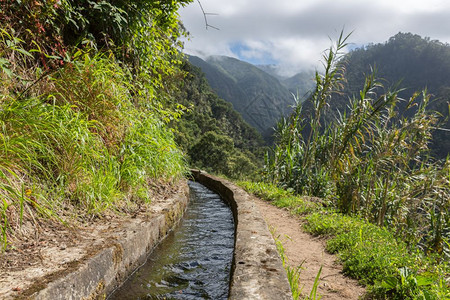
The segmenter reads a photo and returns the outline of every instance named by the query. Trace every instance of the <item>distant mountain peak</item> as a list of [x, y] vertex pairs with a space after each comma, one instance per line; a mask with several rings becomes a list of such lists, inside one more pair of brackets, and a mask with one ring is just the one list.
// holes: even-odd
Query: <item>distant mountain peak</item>
[[223, 99], [233, 104], [234, 108], [239, 112], [247, 122], [258, 130], [266, 140], [270, 140], [274, 128], [281, 117], [289, 115], [291, 111], [294, 100], [288, 89], [280, 83], [279, 79], [273, 76], [251, 64], [232, 57], [222, 56], [210, 56], [205, 60], [195, 57], [190, 57], [191, 63], [201, 68], [213, 90]]

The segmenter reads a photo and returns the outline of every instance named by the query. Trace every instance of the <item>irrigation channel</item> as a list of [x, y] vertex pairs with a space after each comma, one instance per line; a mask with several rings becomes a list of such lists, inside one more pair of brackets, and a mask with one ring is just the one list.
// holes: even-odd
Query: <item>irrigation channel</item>
[[234, 245], [234, 222], [231, 210], [219, 196], [199, 183], [189, 181], [190, 193], [190, 201], [184, 216], [179, 225], [152, 251], [145, 264], [141, 267], [117, 290], [107, 299], [228, 299], [230, 278]]

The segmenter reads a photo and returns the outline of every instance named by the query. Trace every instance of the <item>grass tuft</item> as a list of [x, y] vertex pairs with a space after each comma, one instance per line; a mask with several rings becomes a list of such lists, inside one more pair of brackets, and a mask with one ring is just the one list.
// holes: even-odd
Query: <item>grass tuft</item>
[[[346, 215], [331, 208], [322, 206], [315, 202], [308, 204], [315, 209], [298, 212], [298, 202], [303, 201], [307, 202], [309, 198], [297, 197], [297, 201], [284, 201], [293, 197], [291, 193], [269, 184], [263, 183], [240, 182], [239, 185], [248, 191], [274, 204], [281, 200], [291, 212], [299, 215], [305, 220], [304, 229], [311, 234], [327, 238], [326, 249], [328, 253], [337, 254], [343, 265], [344, 273], [353, 278], [357, 279], [367, 287], [366, 299], [448, 299], [450, 295], [450, 264], [438, 255], [427, 255], [398, 238], [395, 232], [388, 228], [379, 226], [359, 217]], [[276, 240], [280, 254], [283, 260], [284, 249], [278, 245], [282, 242]], [[291, 276], [296, 275], [295, 270], [290, 270]]]
[[[51, 70], [43, 71], [38, 65], [30, 69], [29, 55], [20, 48], [23, 41], [15, 39], [14, 47], [6, 47], [13, 36], [1, 30], [0, 57], [3, 69], [8, 68], [8, 73], [1, 72], [2, 90], [0, 97], [0, 217], [0, 236], [1, 248], [5, 250], [11, 237], [19, 234], [21, 226], [26, 221], [38, 227], [40, 222], [50, 219], [65, 223], [80, 217], [85, 218], [100, 216], [108, 210], [120, 210], [129, 206], [150, 203], [152, 198], [151, 182], [174, 183], [186, 174], [187, 166], [182, 153], [175, 144], [173, 135], [160, 114], [161, 106], [155, 107], [151, 103], [158, 103], [157, 99], [150, 100], [135, 92], [134, 83], [130, 81], [132, 75], [115, 58], [111, 53], [102, 53], [87, 49], [74, 51], [64, 66]], [[154, 98], [159, 95], [153, 90]]]

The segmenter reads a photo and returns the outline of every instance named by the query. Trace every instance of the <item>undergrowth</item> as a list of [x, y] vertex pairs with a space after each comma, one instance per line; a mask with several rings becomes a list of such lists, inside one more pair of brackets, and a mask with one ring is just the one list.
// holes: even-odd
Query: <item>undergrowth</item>
[[[376, 74], [376, 68], [364, 77], [365, 81], [359, 92], [353, 95], [345, 95], [346, 75], [345, 49], [349, 37], [341, 33], [336, 43], [323, 54], [323, 73], [316, 72], [316, 87], [305, 101], [298, 100], [292, 114], [278, 123], [274, 150], [265, 157], [264, 180], [301, 195], [323, 198], [317, 202], [327, 206], [308, 216], [306, 228], [313, 233], [331, 236], [326, 248], [331, 252], [338, 252], [343, 262], [345, 272], [369, 286], [369, 296], [377, 298], [410, 299], [444, 299], [449, 297], [450, 217], [450, 159], [440, 160], [431, 157], [429, 146], [433, 133], [445, 120], [440, 119], [439, 113], [428, 109], [432, 97], [426, 89], [412, 93], [411, 97], [405, 99], [398, 97], [402, 89], [395, 84], [389, 89]], [[279, 200], [277, 195], [273, 200], [275, 204], [283, 203], [291, 209], [309, 213], [305, 206], [306, 196], [296, 202], [288, 196], [286, 200]], [[349, 98], [346, 107], [333, 109], [333, 105], [341, 97]]]
[[[101, 41], [88, 32], [89, 26], [83, 27], [78, 44], [60, 44], [66, 41], [63, 31], [55, 25], [68, 26], [82, 22], [85, 26], [114, 6], [98, 7], [89, 13], [82, 4], [68, 5], [67, 1], [53, 3], [38, 1], [12, 1], [0, 5], [5, 18], [0, 21], [0, 225], [2, 250], [7, 249], [11, 236], [20, 237], [22, 225], [31, 223], [35, 230], [48, 220], [55, 220], [63, 223], [100, 216], [106, 212], [129, 211], [151, 202], [153, 195], [152, 184], [173, 184], [187, 173], [187, 167], [184, 156], [175, 143], [172, 131], [167, 126], [168, 120], [179, 117], [173, 96], [175, 76], [184, 76], [177, 63], [179, 55], [175, 41], [180, 30], [176, 21], [176, 10], [182, 1], [175, 1], [169, 6], [159, 7], [160, 3], [139, 3], [143, 8], [134, 27], [124, 28], [118, 39], [123, 43], [119, 49], [104, 35]], [[153, 36], [145, 41], [138, 41], [145, 30], [139, 31], [140, 18], [145, 14], [158, 14], [160, 19], [153, 18], [152, 26]], [[112, 23], [110, 28], [123, 25], [121, 19], [103, 19]], [[24, 14], [25, 22], [17, 24], [15, 12]], [[59, 18], [63, 15], [72, 16], [73, 11], [78, 11], [76, 20]], [[145, 60], [139, 60], [139, 54], [149, 53]], [[116, 13], [126, 15], [127, 11], [118, 9]], [[41, 16], [49, 22], [41, 26]], [[35, 23], [42, 27], [27, 28]], [[132, 22], [130, 13], [128, 22]]]
[[320, 206], [320, 204], [307, 200], [310, 197], [301, 197], [294, 195], [293, 190], [285, 190], [278, 188], [274, 185], [269, 183], [259, 182], [257, 183], [249, 181], [239, 181], [238, 184], [250, 192], [262, 199], [269, 201], [274, 205], [280, 208], [289, 208], [295, 210], [296, 213], [301, 214], [305, 214], [317, 210]]
[[327, 237], [326, 251], [330, 253], [337, 254], [343, 265], [344, 274], [356, 279], [367, 287], [366, 299], [450, 299], [450, 264], [437, 255], [433, 256], [428, 256], [407, 244], [397, 237], [395, 233], [387, 228], [373, 224], [359, 217], [346, 215], [316, 203], [308, 203], [314, 209], [298, 211], [298, 207], [304, 207], [307, 198], [293, 195], [294, 194], [267, 183], [239, 182], [238, 184], [251, 193], [277, 206], [287, 208], [290, 212], [301, 216], [305, 220], [304, 229], [314, 235]]

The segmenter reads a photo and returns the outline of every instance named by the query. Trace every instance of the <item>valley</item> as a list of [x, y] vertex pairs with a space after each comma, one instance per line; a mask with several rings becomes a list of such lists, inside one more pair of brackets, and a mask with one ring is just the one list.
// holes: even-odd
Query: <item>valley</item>
[[[239, 202], [227, 201], [234, 215], [239, 210], [240, 220], [235, 219], [235, 238], [228, 235], [231, 266], [221, 276], [239, 284], [233, 295], [271, 293], [280, 288], [287, 299], [353, 298], [378, 299], [450, 299], [450, 43], [410, 33], [431, 26], [407, 27], [441, 11], [431, 9], [419, 16], [414, 10], [400, 18], [408, 30], [398, 32], [396, 28], [386, 39], [374, 34], [348, 33], [343, 30], [324, 44], [331, 27], [308, 25], [352, 15], [361, 6], [341, 3], [325, 6], [303, 2], [297, 6], [287, 2], [220, 2], [220, 14], [210, 13], [206, 6], [219, 3], [187, 0], [161, 1], [43, 0], [29, 1], [0, 1], [0, 292], [6, 299], [52, 298], [105, 298], [134, 272], [181, 218], [188, 201], [187, 182], [197, 176], [214, 185], [224, 200], [239, 195]], [[203, 31], [201, 49], [191, 49], [190, 34], [178, 12], [198, 4]], [[197, 279], [181, 280], [172, 274], [177, 296], [184, 297], [193, 290], [184, 289]], [[218, 236], [214, 221], [203, 227], [186, 226], [186, 230]], [[381, 7], [374, 1], [368, 11], [351, 21], [369, 20], [369, 13]], [[229, 297], [226, 282], [219, 298]], [[217, 211], [208, 204], [207, 216], [214, 216]], [[213, 16], [228, 25], [209, 23]], [[447, 10], [435, 17], [445, 25], [448, 18], [440, 18]], [[266, 36], [267, 40], [254, 38], [258, 32]], [[199, 293], [206, 299], [213, 289]], [[270, 289], [260, 279], [276, 284]], [[236, 229], [238, 225], [247, 224], [242, 233]], [[207, 260], [213, 263], [221, 257], [215, 255]], [[378, 19], [375, 27], [383, 31]]]

